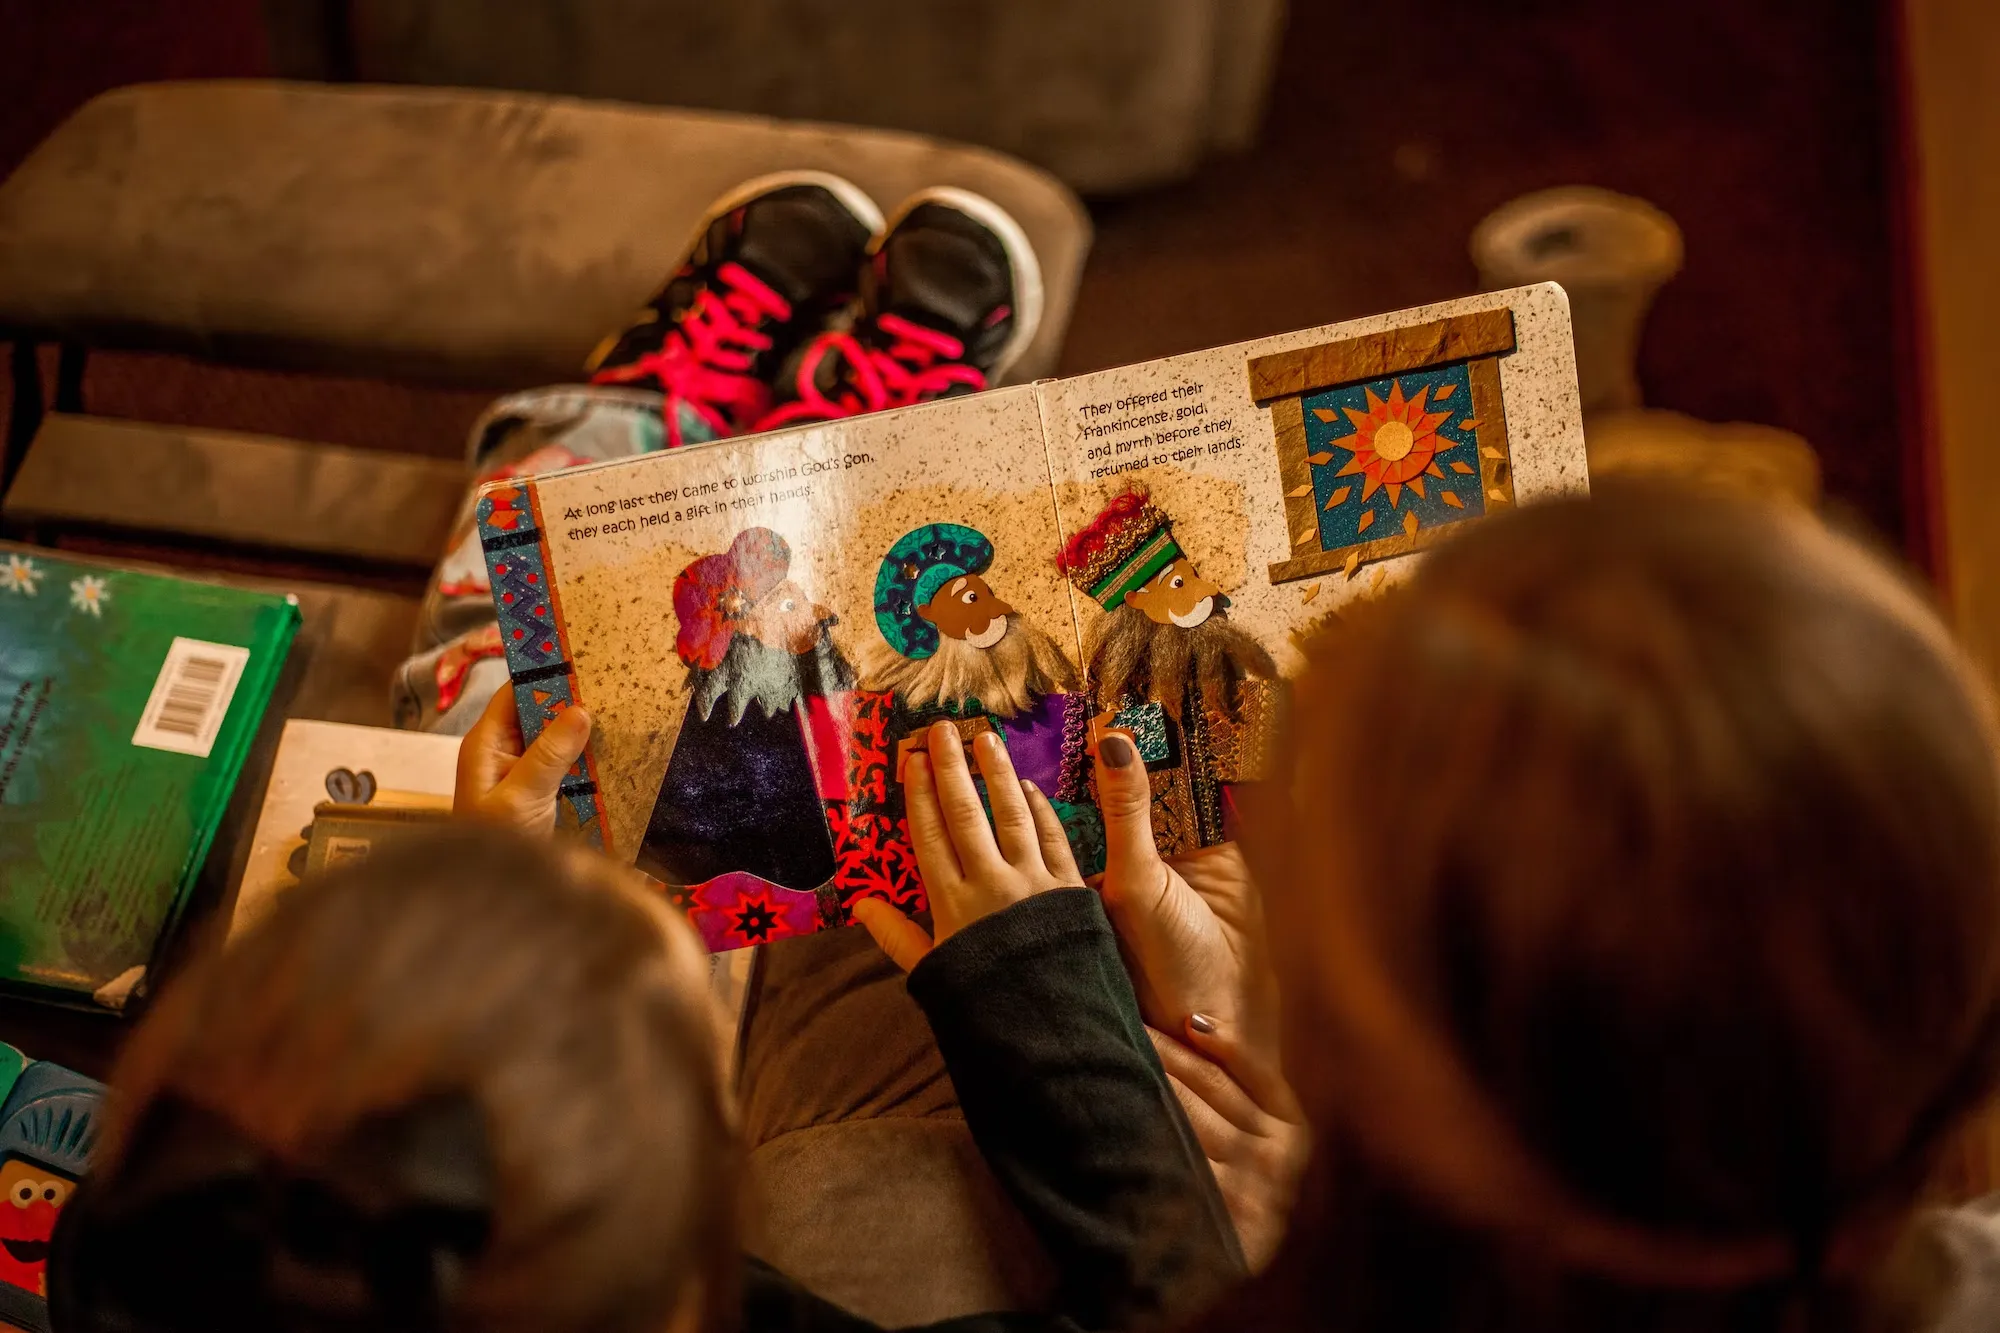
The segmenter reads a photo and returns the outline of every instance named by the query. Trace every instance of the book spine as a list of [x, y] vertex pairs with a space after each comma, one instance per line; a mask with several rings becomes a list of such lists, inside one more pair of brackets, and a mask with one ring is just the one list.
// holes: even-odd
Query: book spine
[[[487, 486], [479, 495], [475, 512], [525, 744], [531, 744], [550, 720], [579, 700], [559, 594], [549, 570], [549, 552], [541, 516], [538, 489], [533, 481], [508, 481]], [[595, 756], [588, 748], [562, 781], [561, 798], [576, 826], [608, 853], [614, 850], [599, 798]]]

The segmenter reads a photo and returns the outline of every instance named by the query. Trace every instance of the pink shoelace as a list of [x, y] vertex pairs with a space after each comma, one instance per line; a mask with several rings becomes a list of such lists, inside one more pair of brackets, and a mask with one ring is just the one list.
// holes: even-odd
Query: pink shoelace
[[[761, 432], [804, 421], [833, 420], [920, 403], [962, 387], [977, 391], [986, 388], [986, 377], [979, 369], [963, 362], [964, 346], [959, 339], [886, 313], [875, 320], [875, 327], [892, 339], [886, 348], [871, 347], [847, 332], [820, 335], [808, 349], [797, 374], [800, 397], [769, 412], [752, 429]], [[831, 396], [818, 388], [818, 372], [828, 357], [838, 357], [847, 364]]]
[[597, 372], [592, 383], [617, 384], [656, 378], [667, 398], [663, 408], [667, 448], [679, 447], [683, 442], [679, 407], [686, 405], [711, 426], [717, 437], [735, 434], [769, 407], [770, 391], [752, 372], [755, 355], [772, 347], [773, 337], [758, 330], [768, 322], [789, 320], [793, 307], [780, 294], [733, 261], [717, 269], [717, 286], [700, 289], [691, 308], [658, 348], [628, 364]]

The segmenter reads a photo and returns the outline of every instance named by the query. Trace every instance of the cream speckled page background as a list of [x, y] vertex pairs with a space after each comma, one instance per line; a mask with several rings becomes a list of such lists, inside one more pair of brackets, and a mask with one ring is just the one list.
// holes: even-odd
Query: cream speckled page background
[[635, 852], [668, 762], [686, 701], [671, 594], [676, 574], [700, 556], [725, 551], [738, 532], [757, 525], [778, 532], [791, 547], [790, 578], [840, 617], [833, 639], [864, 677], [886, 649], [873, 614], [874, 584], [881, 561], [898, 537], [929, 522], [961, 523], [984, 532], [996, 546], [988, 582], [1021, 613], [1067, 645], [1076, 635], [1070, 601], [1050, 562], [1060, 544], [1035, 391], [1024, 386], [898, 411], [547, 475], [536, 484], [580, 702], [592, 712], [600, 797], [614, 850], [627, 859]]
[[[1351, 576], [1340, 571], [1278, 585], [1265, 571], [1294, 550], [1270, 411], [1253, 400], [1246, 368], [1252, 359], [1487, 311], [1511, 311], [1516, 350], [1497, 359], [1512, 459], [1514, 498], [1522, 503], [1587, 490], [1588, 483], [1567, 296], [1553, 283], [1493, 293], [1039, 385], [1064, 533], [1076, 532], [1127, 486], [1141, 484], [1174, 522], [1174, 537], [1203, 575], [1220, 583], [1231, 600], [1230, 617], [1260, 638], [1289, 673], [1299, 662], [1291, 632], [1405, 574], [1419, 557], [1415, 553], [1359, 565]], [[1081, 594], [1074, 601], [1085, 636], [1103, 613]]]

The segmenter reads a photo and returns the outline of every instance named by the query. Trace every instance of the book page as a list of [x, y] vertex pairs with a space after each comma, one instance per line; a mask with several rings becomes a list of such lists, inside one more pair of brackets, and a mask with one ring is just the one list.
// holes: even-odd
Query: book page
[[[1533, 500], [1588, 490], [1567, 296], [1553, 283], [1343, 323], [1043, 384], [1047, 429], [1065, 539], [1087, 527], [1116, 496], [1135, 486], [1147, 490], [1202, 577], [1221, 584], [1231, 619], [1265, 643], [1288, 671], [1298, 663], [1292, 632], [1402, 576], [1431, 538], [1449, 535], [1451, 525]], [[1324, 372], [1294, 370], [1291, 384], [1328, 381], [1258, 401], [1249, 368], [1262, 359], [1329, 349], [1346, 350], [1362, 378], [1341, 382], [1347, 371], [1323, 355]], [[1454, 356], [1476, 343], [1441, 342], [1456, 318], [1503, 315], [1489, 342], [1512, 344], [1503, 354]], [[1392, 461], [1364, 452], [1355, 471], [1357, 430], [1348, 412], [1369, 419], [1372, 394]], [[1304, 449], [1297, 459], [1280, 452], [1280, 418], [1304, 418]], [[1086, 643], [1107, 613], [1080, 589], [1075, 602]], [[1481, 366], [1498, 373], [1494, 412], [1475, 409]]]
[[317, 805], [327, 802], [450, 810], [460, 738], [426, 733], [291, 718], [285, 723], [230, 919], [228, 935], [233, 938], [268, 912], [280, 894], [298, 882]]
[[1547, 283], [1040, 385], [1095, 738], [1115, 728], [1135, 740], [1152, 778], [1154, 832], [1164, 854], [1191, 852], [1232, 835], [1234, 785], [1262, 776], [1285, 680], [1301, 666], [1300, 639], [1353, 600], [1377, 594], [1411, 569], [1425, 548], [1489, 514], [1588, 487], [1566, 295]]
[[839, 924], [856, 896], [883, 896], [913, 910], [923, 902], [901, 815], [900, 768], [907, 740], [938, 716], [1001, 729], [1025, 769], [1032, 751], [1053, 791], [1067, 695], [1076, 687], [1076, 622], [1051, 558], [1060, 543], [1035, 390], [1024, 386], [790, 432], [705, 445], [488, 488], [479, 504], [481, 532], [525, 727], [532, 732], [563, 707], [582, 704], [595, 719], [590, 751], [565, 790], [567, 817], [668, 887], [720, 950]]

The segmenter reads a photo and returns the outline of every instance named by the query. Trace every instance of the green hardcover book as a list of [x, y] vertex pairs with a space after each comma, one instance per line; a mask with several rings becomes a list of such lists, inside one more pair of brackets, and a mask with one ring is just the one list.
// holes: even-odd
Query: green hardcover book
[[299, 623], [297, 606], [285, 597], [73, 560], [52, 552], [0, 544], [0, 982], [62, 1001], [118, 1004], [178, 919], [221, 821]]

